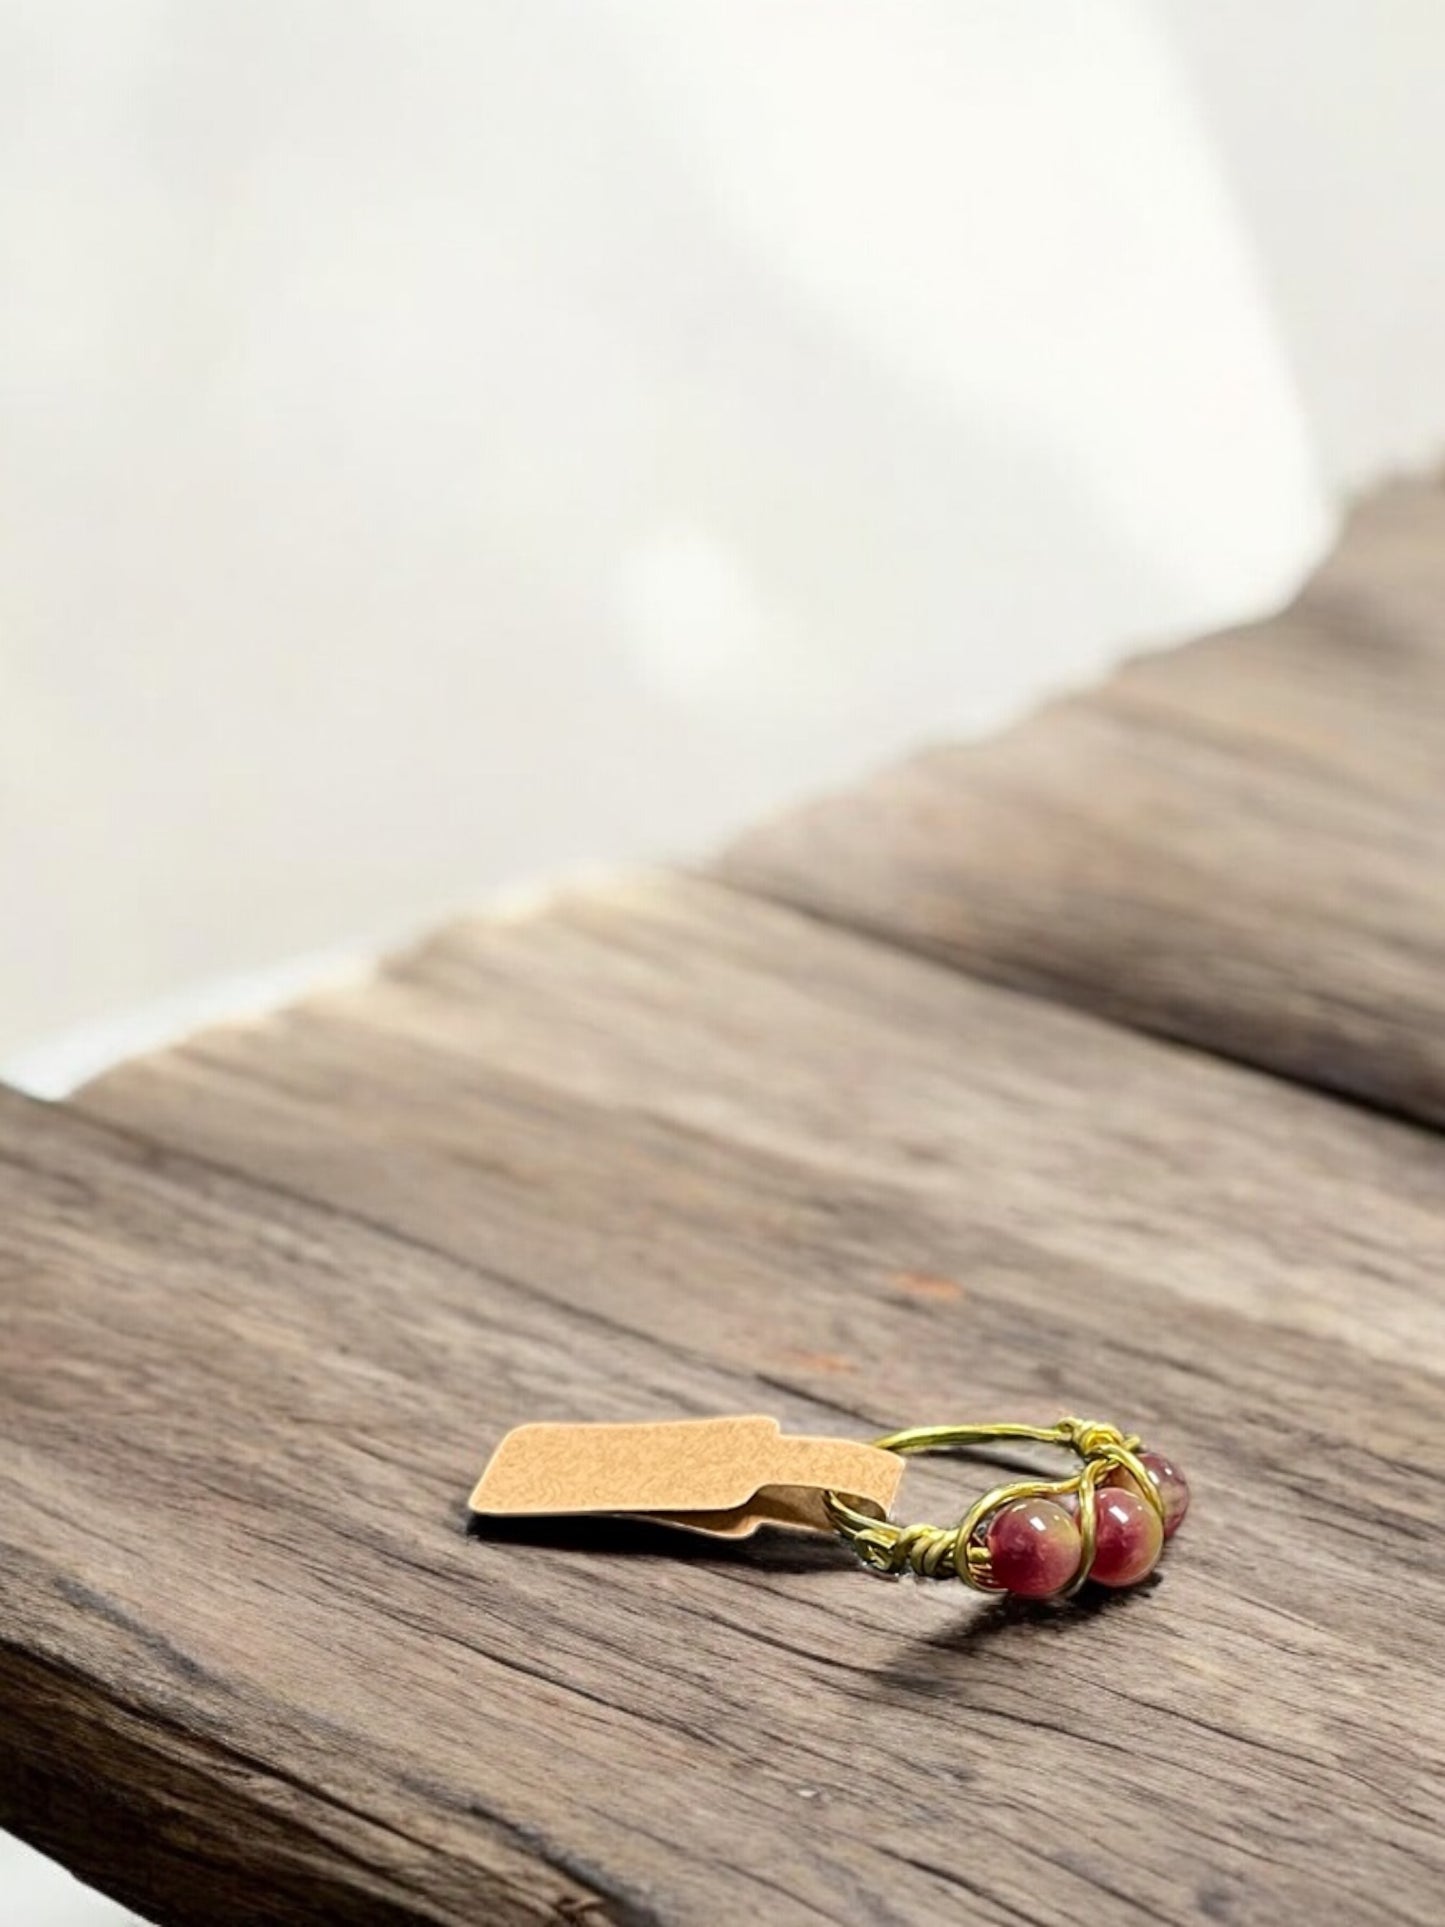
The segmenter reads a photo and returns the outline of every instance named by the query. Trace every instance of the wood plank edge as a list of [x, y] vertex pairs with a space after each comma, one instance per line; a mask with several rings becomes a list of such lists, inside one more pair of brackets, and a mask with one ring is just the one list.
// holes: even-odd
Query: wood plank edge
[[1308, 1070], [1296, 1066], [1288, 1055], [1264, 1056], [1206, 1039], [1184, 1025], [1153, 1020], [1129, 998], [1101, 996], [1094, 982], [1074, 984], [1054, 963], [1048, 971], [1033, 973], [1015, 964], [991, 969], [987, 961], [945, 941], [932, 941], [920, 933], [899, 930], [849, 910], [803, 896], [769, 880], [743, 860], [724, 855], [728, 869], [685, 871], [692, 880], [714, 883], [743, 898], [800, 914], [822, 927], [878, 944], [899, 954], [951, 971], [989, 988], [1032, 999], [1207, 1060], [1274, 1081], [1435, 1138], [1445, 1131], [1445, 1097], [1437, 1100], [1425, 1091], [1408, 1103], [1394, 1102], [1351, 1071], [1351, 1055], [1343, 1054], [1338, 1075], [1313, 1056]]
[[192, 1923], [202, 1868], [208, 1921], [227, 1927], [258, 1921], [300, 1927], [319, 1919], [375, 1927], [453, 1927], [483, 1919], [503, 1927], [551, 1927], [566, 1921], [604, 1927], [652, 1927], [648, 1914], [586, 1885], [492, 1815], [467, 1814], [465, 1863], [299, 1781], [282, 1781], [261, 1762], [236, 1756], [218, 1763], [219, 1749], [194, 1730], [158, 1728], [153, 1716], [134, 1713], [87, 1675], [6, 1643], [0, 1644], [0, 1702], [6, 1710], [4, 1751], [0, 1753], [0, 1825], [68, 1867], [77, 1877], [162, 1927]]

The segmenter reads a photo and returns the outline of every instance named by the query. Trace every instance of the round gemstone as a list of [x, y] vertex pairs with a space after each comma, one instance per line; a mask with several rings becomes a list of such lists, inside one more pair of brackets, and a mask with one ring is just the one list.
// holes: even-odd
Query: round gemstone
[[1046, 1598], [1063, 1590], [1076, 1574], [1082, 1553], [1078, 1527], [1063, 1507], [1050, 1499], [1018, 1499], [999, 1508], [988, 1524], [986, 1539], [991, 1575], [996, 1585], [1027, 1598]]
[[1096, 1551], [1090, 1577], [1108, 1588], [1124, 1588], [1137, 1584], [1153, 1570], [1163, 1549], [1164, 1528], [1153, 1506], [1131, 1480], [1123, 1486], [1103, 1486], [1096, 1491]]
[[[1163, 1528], [1165, 1540], [1173, 1536], [1187, 1513], [1190, 1499], [1189, 1487], [1181, 1471], [1163, 1454], [1143, 1449], [1137, 1455], [1160, 1496], [1164, 1511]], [[1108, 1486], [1127, 1487], [1137, 1484], [1124, 1468], [1118, 1468], [1104, 1481]]]

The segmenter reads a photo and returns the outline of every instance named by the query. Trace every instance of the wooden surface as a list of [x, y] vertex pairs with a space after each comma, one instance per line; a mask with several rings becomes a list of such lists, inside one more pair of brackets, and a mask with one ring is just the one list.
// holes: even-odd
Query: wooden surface
[[986, 746], [938, 749], [740, 840], [721, 867], [736, 882], [971, 971], [1438, 1125], [1445, 1121], [1445, 488], [1398, 485], [1359, 512], [1338, 552], [1287, 613], [1252, 628], [1139, 660], [1101, 688], [1057, 705]]
[[[1437, 501], [1408, 490], [1370, 512], [1328, 583], [1278, 624], [1170, 657], [980, 753], [940, 756], [747, 841], [714, 877], [660, 876], [445, 931], [368, 982], [125, 1067], [63, 1107], [0, 1095], [0, 1819], [161, 1922], [671, 1922], [1438, 1921], [1445, 1868], [1445, 1154], [1438, 1134], [1440, 950], [1438, 638], [1445, 599], [1420, 552]], [[829, 1541], [772, 1536], [730, 1548], [604, 1525], [468, 1536], [464, 1497], [500, 1432], [524, 1418], [619, 1419], [773, 1410], [790, 1428], [858, 1437], [902, 1422], [1057, 1413], [1118, 1417], [1177, 1454], [1194, 1479], [1196, 1507], [1154, 1587], [1067, 1610], [1010, 1610], [949, 1585], [873, 1580]], [[948, 1518], [988, 1477], [978, 1467], [917, 1464], [902, 1489], [910, 1514]]]

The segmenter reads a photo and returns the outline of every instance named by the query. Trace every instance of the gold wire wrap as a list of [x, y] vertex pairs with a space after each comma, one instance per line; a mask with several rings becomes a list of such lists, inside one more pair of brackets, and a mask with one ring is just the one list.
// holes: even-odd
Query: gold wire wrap
[[1015, 1423], [929, 1426], [903, 1429], [873, 1441], [876, 1448], [911, 1455], [1007, 1441], [1028, 1441], [1072, 1450], [1083, 1461], [1079, 1472], [1062, 1480], [1022, 1479], [996, 1486], [973, 1504], [955, 1527], [900, 1523], [868, 1514], [835, 1490], [824, 1494], [824, 1504], [836, 1529], [866, 1567], [881, 1574], [897, 1575], [909, 1570], [921, 1577], [957, 1577], [980, 1591], [1002, 1591], [993, 1579], [982, 1527], [1000, 1507], [1018, 1499], [1078, 1496], [1077, 1523], [1082, 1544], [1080, 1567], [1060, 1597], [1072, 1596], [1087, 1580], [1096, 1555], [1097, 1487], [1115, 1467], [1128, 1472], [1163, 1522], [1163, 1499], [1137, 1455], [1142, 1441], [1110, 1424], [1066, 1416], [1050, 1427]]

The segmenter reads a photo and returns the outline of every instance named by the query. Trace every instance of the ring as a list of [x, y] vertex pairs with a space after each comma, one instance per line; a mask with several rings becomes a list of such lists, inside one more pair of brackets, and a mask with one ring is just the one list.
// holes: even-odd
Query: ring
[[1060, 1480], [1024, 1479], [997, 1486], [973, 1504], [956, 1526], [904, 1525], [859, 1509], [865, 1503], [828, 1491], [823, 1500], [833, 1525], [864, 1565], [876, 1573], [895, 1576], [909, 1570], [921, 1577], [956, 1577], [978, 1590], [1039, 1599], [1070, 1597], [1089, 1579], [1112, 1589], [1137, 1585], [1155, 1569], [1165, 1544], [1181, 1524], [1189, 1505], [1188, 1482], [1170, 1460], [1112, 1425], [1065, 1416], [1047, 1428], [1018, 1423], [918, 1427], [898, 1431], [874, 1441], [876, 1448], [911, 1455], [1005, 1441], [1025, 1441], [1066, 1448], [1082, 1461], [1079, 1472]]

